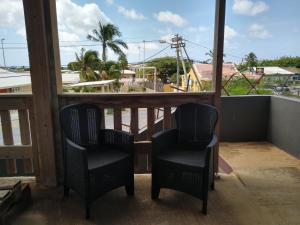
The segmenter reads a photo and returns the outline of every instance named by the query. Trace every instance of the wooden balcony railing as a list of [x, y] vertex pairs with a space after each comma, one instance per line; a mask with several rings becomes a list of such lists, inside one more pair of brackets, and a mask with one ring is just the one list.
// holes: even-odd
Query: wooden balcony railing
[[[150, 138], [157, 130], [154, 124], [158, 121], [163, 121], [161, 129], [168, 129], [172, 127], [171, 114], [171, 108], [187, 102], [194, 102], [212, 104], [214, 103], [214, 93], [156, 93], [141, 94], [63, 94], [59, 95], [59, 108], [72, 103], [90, 103], [98, 105], [103, 110], [102, 128], [112, 128], [118, 130], [125, 130], [129, 131], [137, 137], [142, 132], [146, 132], [145, 138], [141, 141], [136, 138], [136, 150], [135, 169], [137, 173], [142, 173], [149, 172], [151, 163], [150, 161], [151, 147]], [[32, 94], [0, 94], [0, 105], [1, 127], [3, 144], [0, 138], [0, 168], [6, 168], [0, 176], [38, 175], [38, 160], [34, 157], [38, 157], [38, 148], [36, 141], [32, 101]], [[109, 115], [111, 118], [110, 124], [104, 123]], [[106, 109], [112, 110], [112, 115], [105, 114]], [[127, 120], [124, 119], [124, 109], [126, 109]], [[145, 114], [140, 114], [142, 108]], [[19, 138], [20, 140], [14, 140]]]
[[0, 103], [1, 131], [2, 135], [0, 137], [0, 176], [12, 176], [33, 175], [34, 171], [38, 171], [38, 161], [34, 160], [34, 156], [37, 156], [37, 146], [35, 140], [35, 136], [34, 121], [32, 103], [32, 98], [31, 94], [0, 94]]

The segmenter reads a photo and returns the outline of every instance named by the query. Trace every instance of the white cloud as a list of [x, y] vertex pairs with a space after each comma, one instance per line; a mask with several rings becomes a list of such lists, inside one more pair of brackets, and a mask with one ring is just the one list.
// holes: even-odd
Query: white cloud
[[231, 39], [232, 39], [238, 35], [238, 33], [232, 28], [226, 25], [225, 28], [224, 39], [227, 41]]
[[161, 39], [162, 40], [169, 42], [173, 39], [171, 38], [174, 38], [174, 34], [170, 33], [167, 34], [162, 36]]
[[171, 23], [176, 26], [178, 27], [182, 27], [187, 22], [184, 18], [177, 14], [173, 13], [169, 11], [160, 11], [157, 15], [155, 12], [154, 16], [158, 21], [162, 22]]
[[98, 20], [106, 22], [109, 22], [110, 20], [101, 10], [97, 4], [91, 3], [82, 5], [82, 6], [75, 3], [71, 0], [57, 0], [57, 14], [59, 31], [68, 32], [75, 34], [79, 36], [86, 36], [88, 32], [98, 27]]
[[12, 28], [16, 29], [16, 33], [24, 37], [26, 36], [25, 27], [24, 17], [22, 0], [1, 0], [0, 15], [0, 28]]
[[265, 39], [271, 37], [271, 35], [269, 31], [265, 29], [266, 28], [262, 25], [258, 24], [252, 24], [249, 29], [249, 32], [251, 36], [256, 38]]
[[[75, 3], [71, 0], [57, 0], [57, 15], [59, 35], [60, 39], [66, 41], [70, 40], [71, 41], [78, 40], [82, 37], [86, 36], [88, 32], [95, 28], [97, 28], [99, 20], [106, 22], [110, 21], [108, 17], [102, 12], [98, 5], [92, 3], [90, 4], [85, 4], [81, 6]], [[23, 9], [22, 0], [1, 0], [0, 15], [0, 28], [12, 28], [16, 30], [16, 33], [26, 38], [25, 26]]]
[[269, 8], [269, 7], [265, 2], [261, 1], [257, 1], [255, 2], [251, 0], [234, 0], [234, 3], [232, 8], [235, 13], [244, 15], [253, 16], [258, 15], [256, 14], [262, 13], [268, 10]]
[[69, 42], [73, 42], [80, 41], [80, 37], [76, 34], [64, 31], [60, 31], [59, 34], [59, 40], [62, 41]]
[[[142, 43], [128, 43], [128, 49], [123, 51], [125, 51], [125, 53], [130, 54], [139, 54], [140, 52], [141, 56], [143, 54], [144, 44]], [[155, 50], [159, 49], [159, 45], [156, 43], [146, 42], [145, 45], [145, 49], [148, 50]]]
[[105, 1], [109, 4], [114, 4], [114, 0], [107, 0]]
[[188, 31], [192, 33], [204, 32], [208, 31], [208, 28], [204, 26], [199, 26], [197, 27], [190, 27], [189, 26]]
[[147, 18], [142, 14], [135, 11], [137, 10], [133, 9], [127, 9], [124, 7], [119, 5], [117, 6], [118, 12], [122, 13], [125, 17], [132, 19], [139, 20], [143, 20]]

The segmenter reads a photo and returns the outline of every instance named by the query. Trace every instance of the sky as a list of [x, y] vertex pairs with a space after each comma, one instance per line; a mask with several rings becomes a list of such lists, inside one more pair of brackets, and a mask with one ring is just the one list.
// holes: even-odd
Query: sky
[[[101, 49], [98, 43], [88, 41], [86, 37], [93, 29], [97, 28], [99, 20], [105, 23], [112, 23], [118, 26], [122, 34], [121, 39], [128, 43], [129, 49], [125, 51], [129, 62], [138, 62], [144, 60], [144, 53], [146, 59], [155, 56], [175, 56], [175, 50], [168, 47], [168, 43], [160, 43], [159, 40], [171, 41], [175, 34], [181, 35], [186, 41], [186, 49], [189, 56], [195, 60], [205, 60], [209, 58], [206, 54], [213, 46], [214, 18], [215, 0], [157, 0], [153, 1], [145, 0], [56, 0], [61, 59], [61, 64], [66, 65], [71, 61], [75, 61], [75, 52], [79, 52], [81, 48], [98, 50], [101, 57]], [[226, 11], [225, 42], [225, 61], [238, 63], [251, 51], [255, 53], [259, 59], [271, 59], [283, 56], [300, 56], [300, 17], [299, 12], [300, 0], [227, 0]], [[28, 66], [29, 62], [26, 41], [26, 35], [22, 0], [1, 0], [0, 7], [0, 39], [4, 38], [4, 50], [7, 66]], [[108, 59], [116, 60], [117, 56], [109, 50]], [[0, 53], [0, 66], [3, 66], [3, 57]], [[143, 40], [145, 40], [145, 52], [144, 49]]]

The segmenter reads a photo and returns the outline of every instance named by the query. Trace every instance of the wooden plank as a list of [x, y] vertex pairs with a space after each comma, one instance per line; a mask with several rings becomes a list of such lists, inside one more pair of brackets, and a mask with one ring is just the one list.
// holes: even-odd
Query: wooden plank
[[164, 126], [164, 130], [166, 130], [171, 128], [171, 107], [164, 107], [164, 119], [163, 124]]
[[130, 128], [131, 133], [135, 136], [135, 139], [139, 131], [139, 123], [138, 108], [131, 108], [131, 113]]
[[32, 146], [28, 145], [25, 146], [21, 145], [15, 145], [11, 146], [1, 146], [0, 149], [0, 159], [16, 159], [27, 158], [31, 158], [32, 156]]
[[[23, 110], [18, 110], [19, 117], [20, 131], [21, 139], [21, 143], [24, 145], [29, 145], [31, 144], [30, 135], [29, 119], [28, 110], [25, 110], [21, 109]], [[31, 160], [32, 154], [32, 147], [29, 152], [31, 155], [30, 159], [29, 157], [28, 159], [24, 158], [23, 161], [23, 173], [25, 174], [29, 174], [33, 173], [33, 167], [32, 158]]]
[[13, 139], [12, 126], [10, 114], [9, 110], [1, 110], [0, 112], [2, 128], [3, 140], [4, 145], [13, 145], [14, 143]]
[[122, 115], [121, 108], [117, 107], [118, 108], [114, 108], [113, 111], [114, 115], [113, 113], [114, 123], [114, 129], [116, 130], [120, 130], [121, 132], [122, 128]]
[[138, 141], [140, 142], [135, 142], [135, 173], [150, 173], [151, 171], [151, 141]]
[[30, 67], [32, 85], [34, 112], [38, 151], [38, 157], [35, 158], [39, 160], [40, 180], [43, 184], [54, 187], [57, 183], [57, 174], [61, 177], [62, 172], [60, 172], [62, 160], [60, 156], [61, 146], [60, 138], [61, 138], [58, 116], [58, 101], [57, 94], [60, 90], [58, 78], [60, 73], [59, 50], [57, 35], [56, 10], [55, 1], [31, 0], [23, 0], [23, 4], [25, 19]]
[[154, 108], [147, 108], [147, 126], [148, 138], [146, 139], [150, 140], [152, 135], [153, 135], [155, 131], [154, 126], [155, 119], [154, 114]]
[[8, 93], [10, 94], [4, 93], [0, 93], [0, 110], [12, 110], [23, 109], [27, 109], [29, 104], [31, 103], [32, 95], [30, 94], [24, 94]]
[[13, 175], [17, 173], [16, 164], [16, 163], [15, 159], [7, 159], [6, 162], [6, 173], [9, 175]]
[[19, 122], [20, 130], [21, 142], [23, 145], [27, 145], [31, 144], [30, 135], [29, 121], [28, 110], [26, 109], [20, 109], [22, 110], [18, 110]]
[[32, 104], [29, 108], [29, 113], [30, 127], [31, 133], [32, 151], [32, 156], [33, 168], [37, 183], [40, 183], [41, 181], [39, 165], [39, 157], [37, 140], [36, 131], [35, 121], [34, 116]]
[[[215, 93], [214, 105], [216, 106], [219, 113], [219, 120], [216, 127], [216, 134], [220, 140], [220, 130], [221, 100], [222, 78], [223, 63], [224, 43], [225, 20], [226, 0], [216, 0], [215, 15], [214, 41], [213, 68], [213, 85]], [[214, 152], [214, 167], [216, 174], [218, 171], [218, 165], [219, 147], [217, 143]]]
[[112, 93], [108, 94], [100, 93], [95, 94], [95, 93], [76, 94], [66, 93], [59, 95], [61, 102], [60, 107], [62, 107], [66, 104], [70, 104], [78, 102], [85, 103], [89, 103], [101, 105], [102, 107], [109, 108], [119, 107], [124, 108], [143, 108], [148, 107], [152, 108], [159, 107], [173, 107], [188, 102], [214, 104], [214, 93], [210, 92], [206, 92], [204, 93], [130, 93], [126, 94], [122, 93]]
[[33, 164], [32, 159], [23, 159], [23, 170], [24, 174], [29, 174], [33, 173]]

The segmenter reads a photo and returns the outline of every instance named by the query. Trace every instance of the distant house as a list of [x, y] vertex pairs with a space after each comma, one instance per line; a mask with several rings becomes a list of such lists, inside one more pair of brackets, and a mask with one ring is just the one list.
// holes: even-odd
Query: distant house
[[281, 68], [286, 70], [294, 74], [292, 75], [291, 76], [291, 80], [294, 81], [300, 81], [300, 68], [292, 67], [281, 67]]
[[113, 86], [115, 82], [115, 80], [102, 80], [100, 81], [96, 81], [82, 82], [75, 84], [68, 85], [67, 88], [78, 88], [89, 87], [96, 88], [97, 90], [97, 92], [108, 92], [113, 91]]
[[[23, 92], [27, 93], [32, 91], [31, 86], [31, 81], [30, 72], [26, 72], [18, 73], [12, 72], [2, 69], [0, 69], [0, 93], [8, 93]], [[62, 76], [62, 81], [63, 85], [65, 85], [77, 83], [80, 81], [79, 77], [79, 73], [63, 73]]]
[[122, 78], [134, 79], [135, 77], [136, 72], [135, 71], [124, 69], [126, 70], [121, 70], [121, 74]]
[[287, 80], [291, 78], [295, 75], [294, 73], [280, 67], [258, 67], [253, 69], [256, 69], [254, 70], [260, 69], [264, 75], [264, 80], [268, 82], [282, 82]]
[[[181, 87], [182, 90], [185, 90], [187, 86], [187, 80], [190, 75], [189, 84], [189, 91], [195, 92], [200, 91], [202, 91], [201, 88], [205, 83], [206, 82], [210, 82], [212, 81], [213, 73], [213, 68], [212, 64], [193, 64], [194, 72], [191, 68], [187, 75], [187, 76], [182, 75], [181, 78], [182, 78]], [[239, 72], [238, 71], [234, 65], [235, 64], [223, 64], [223, 77], [224, 79], [228, 78], [234, 74]], [[201, 83], [201, 86], [198, 81], [198, 79]]]

